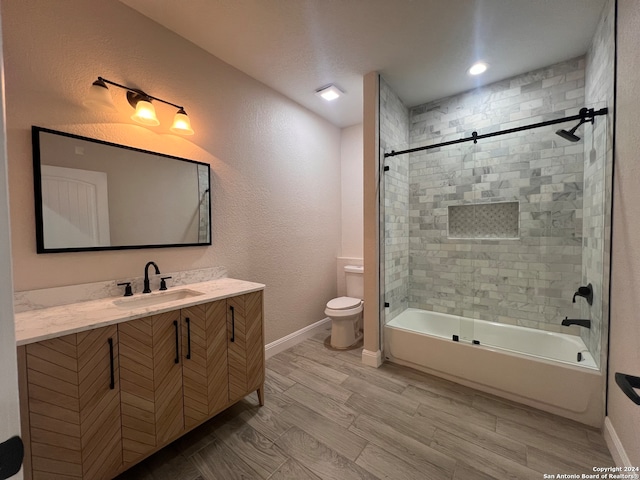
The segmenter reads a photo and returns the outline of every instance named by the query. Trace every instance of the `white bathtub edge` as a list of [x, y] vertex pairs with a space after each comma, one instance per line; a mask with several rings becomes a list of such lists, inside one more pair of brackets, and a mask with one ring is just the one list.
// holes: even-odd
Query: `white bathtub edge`
[[607, 446], [616, 465], [622, 467], [632, 467], [631, 462], [608, 416], [604, 420], [604, 436]]
[[362, 351], [362, 364], [376, 368], [380, 367], [382, 364], [382, 352], [379, 350], [375, 352], [364, 349]]
[[327, 317], [323, 319], [285, 336], [266, 345], [265, 348], [265, 360], [283, 351], [296, 345], [320, 332], [326, 328], [327, 324], [330, 328], [331, 319]]

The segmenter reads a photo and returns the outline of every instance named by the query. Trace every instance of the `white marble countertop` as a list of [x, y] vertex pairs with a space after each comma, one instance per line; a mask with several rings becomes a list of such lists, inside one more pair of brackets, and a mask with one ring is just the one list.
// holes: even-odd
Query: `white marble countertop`
[[[222, 278], [214, 280], [173, 287], [164, 292], [155, 291], [149, 294], [136, 294], [130, 297], [113, 297], [15, 313], [16, 341], [18, 346], [132, 320], [230, 297], [262, 290], [266, 287], [262, 284], [227, 278]], [[148, 306], [133, 305], [137, 298], [149, 299], [181, 290], [189, 290], [201, 294]], [[129, 300], [134, 301], [130, 305]]]

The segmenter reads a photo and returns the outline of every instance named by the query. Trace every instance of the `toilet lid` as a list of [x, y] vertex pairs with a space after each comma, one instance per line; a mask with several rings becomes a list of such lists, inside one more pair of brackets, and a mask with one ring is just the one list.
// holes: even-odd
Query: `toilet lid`
[[330, 300], [327, 304], [327, 308], [335, 310], [343, 310], [357, 307], [362, 303], [361, 299], [354, 298], [350, 297], [340, 297]]

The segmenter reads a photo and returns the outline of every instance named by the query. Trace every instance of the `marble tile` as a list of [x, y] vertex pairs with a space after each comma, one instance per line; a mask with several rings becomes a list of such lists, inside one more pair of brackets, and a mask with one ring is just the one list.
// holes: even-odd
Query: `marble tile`
[[[214, 301], [237, 295], [263, 290], [265, 285], [229, 278], [222, 278], [212, 281], [190, 284], [188, 289], [199, 292], [199, 295], [165, 302], [149, 306], [137, 306], [126, 303], [119, 305], [113, 302], [121, 299], [111, 297], [27, 311], [15, 314], [16, 340], [18, 346], [86, 330], [115, 324], [126, 321], [175, 310], [206, 302]], [[145, 295], [145, 300], [152, 297], [161, 297], [163, 292], [155, 292]], [[124, 300], [142, 298], [139, 296], [134, 296]]]
[[[115, 280], [33, 290], [14, 292], [14, 311], [18, 313], [26, 311], [101, 299], [105, 298], [122, 296], [124, 290], [116, 283], [131, 282], [133, 293], [142, 293], [144, 276], [125, 278]], [[226, 267], [212, 267], [202, 269], [163, 273], [159, 275], [150, 275], [152, 291], [159, 289], [160, 277], [172, 276], [167, 282], [168, 287], [181, 286], [213, 280], [227, 277]]]

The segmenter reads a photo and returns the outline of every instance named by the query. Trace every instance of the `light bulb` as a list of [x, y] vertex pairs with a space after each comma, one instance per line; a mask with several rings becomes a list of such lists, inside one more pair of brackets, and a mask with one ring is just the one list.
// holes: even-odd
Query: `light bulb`
[[156, 126], [160, 123], [156, 116], [155, 109], [151, 102], [146, 100], [139, 100], [136, 105], [136, 112], [132, 115], [131, 119], [141, 124], [149, 126]]
[[174, 133], [184, 135], [193, 135], [194, 132], [191, 126], [189, 118], [184, 110], [185, 109], [180, 108], [176, 114], [172, 125], [169, 130]]
[[96, 108], [104, 110], [115, 110], [115, 106], [108, 88], [106, 84], [100, 78], [93, 82], [83, 103], [86, 107]]

